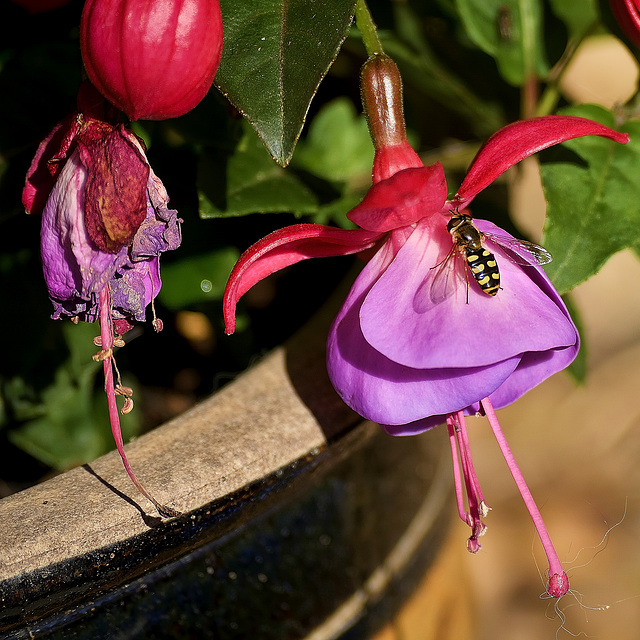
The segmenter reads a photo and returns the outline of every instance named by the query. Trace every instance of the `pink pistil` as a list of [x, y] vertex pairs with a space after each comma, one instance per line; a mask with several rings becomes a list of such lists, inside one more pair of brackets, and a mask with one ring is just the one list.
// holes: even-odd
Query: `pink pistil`
[[549, 563], [549, 580], [547, 586], [547, 593], [554, 598], [558, 598], [566, 594], [569, 589], [569, 583], [567, 575], [563, 569], [548, 532], [530, 491], [518, 466], [507, 442], [489, 398], [485, 398], [481, 402], [482, 407], [489, 422], [499, 446], [529, 513], [540, 538]]
[[114, 338], [111, 308], [111, 293], [109, 283], [100, 291], [99, 298], [101, 341], [101, 350], [99, 357], [103, 362], [105, 382], [105, 391], [107, 396], [110, 421], [113, 436], [124, 466], [133, 483], [138, 489], [155, 507], [161, 516], [166, 517], [180, 516], [180, 512], [156, 501], [138, 480], [129, 464], [124, 450], [115, 391], [113, 373], [113, 356]]

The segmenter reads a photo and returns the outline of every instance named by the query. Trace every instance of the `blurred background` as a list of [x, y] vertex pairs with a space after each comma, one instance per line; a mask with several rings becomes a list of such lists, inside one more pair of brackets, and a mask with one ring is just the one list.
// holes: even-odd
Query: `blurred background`
[[[568, 373], [558, 374], [498, 415], [576, 590], [557, 603], [566, 618], [564, 629], [551, 601], [538, 598], [545, 589], [546, 562], [533, 527], [485, 420], [469, 421], [474, 460], [491, 511], [481, 553], [471, 557], [466, 551], [467, 528], [452, 515], [448, 545], [413, 600], [378, 639], [461, 638], [524, 640], [582, 635], [609, 640], [636, 639], [640, 625], [640, 447], [638, 398], [640, 393], [640, 264], [630, 251], [615, 255], [598, 274], [572, 292], [584, 340], [586, 376], [580, 384]], [[219, 388], [304, 324], [351, 268], [349, 258], [300, 265], [256, 287], [241, 304], [238, 335], [231, 342], [223, 336], [220, 298], [228, 273], [241, 251], [268, 232], [300, 219], [345, 225], [344, 213], [361, 198], [369, 184], [372, 151], [359, 103], [357, 78], [365, 54], [356, 34], [349, 37], [311, 107], [308, 122], [288, 173], [274, 165], [255, 135], [215, 90], [190, 114], [174, 121], [133, 125], [148, 146], [150, 161], [185, 221], [183, 247], [163, 261], [163, 289], [157, 307], [166, 329], [159, 335], [142, 326], [117, 356], [124, 383], [135, 388], [136, 410], [122, 422], [126, 439], [159, 425]], [[0, 497], [90, 460], [113, 448], [98, 365], [92, 362], [94, 327], [52, 321], [38, 259], [39, 220], [25, 216], [19, 199], [25, 173], [39, 141], [72, 109], [81, 75], [77, 25], [83, 2], [74, 0], [53, 11], [34, 15], [8, 1], [0, 9], [0, 223], [4, 242], [0, 254], [3, 299], [0, 330], [5, 337], [0, 365]], [[407, 115], [411, 136], [427, 162], [441, 159], [454, 186], [483, 140], [500, 125], [520, 117], [520, 92], [500, 80], [493, 60], [461, 36], [448, 2], [380, 2], [369, 3], [405, 78]], [[597, 33], [585, 39], [561, 82], [561, 102], [593, 102], [614, 109], [637, 91], [638, 67], [635, 57], [613, 36]], [[474, 204], [479, 217], [487, 217], [535, 241], [541, 241], [545, 205], [535, 160], [513, 170]], [[437, 55], [445, 59], [475, 95], [473, 122], [441, 86], [420, 77], [422, 60], [392, 34], [419, 25]], [[216, 196], [221, 162], [228, 168], [234, 160], [274, 174], [273, 184], [240, 202]], [[296, 191], [314, 202], [306, 209], [273, 200], [275, 193]], [[259, 200], [271, 203], [261, 215], [248, 215]], [[548, 35], [552, 45], [558, 23], [550, 18]]]

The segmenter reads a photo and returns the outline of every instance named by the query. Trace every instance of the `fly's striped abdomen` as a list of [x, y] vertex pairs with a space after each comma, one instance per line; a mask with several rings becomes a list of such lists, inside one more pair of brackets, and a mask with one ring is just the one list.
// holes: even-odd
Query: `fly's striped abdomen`
[[469, 248], [465, 248], [465, 258], [473, 276], [483, 292], [491, 296], [495, 296], [500, 288], [500, 277], [498, 265], [493, 254], [483, 247], [478, 250]]

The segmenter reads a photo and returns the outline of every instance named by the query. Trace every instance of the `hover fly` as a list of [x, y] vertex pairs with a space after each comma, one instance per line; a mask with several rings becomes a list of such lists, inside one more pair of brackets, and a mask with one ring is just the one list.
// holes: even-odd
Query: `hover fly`
[[[495, 296], [500, 288], [500, 272], [495, 256], [483, 244], [487, 239], [508, 250], [510, 260], [518, 265], [531, 266], [531, 262], [543, 265], [551, 262], [552, 257], [548, 251], [539, 245], [507, 236], [496, 235], [479, 231], [473, 223], [473, 219], [469, 214], [459, 213], [456, 209], [447, 224], [447, 229], [453, 238], [453, 247], [442, 262], [432, 268], [438, 268], [432, 281], [430, 292], [432, 302], [440, 303], [454, 293], [458, 278], [462, 276], [463, 269], [467, 287], [467, 304], [469, 283], [468, 274], [464, 266], [464, 261], [481, 290], [489, 296]], [[520, 253], [526, 253], [530, 260], [523, 258]]]

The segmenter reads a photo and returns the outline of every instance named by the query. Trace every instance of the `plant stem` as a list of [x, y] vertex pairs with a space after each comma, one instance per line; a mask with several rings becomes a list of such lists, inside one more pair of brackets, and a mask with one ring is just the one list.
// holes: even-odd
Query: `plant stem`
[[103, 361], [105, 384], [105, 391], [107, 396], [109, 415], [112, 432], [118, 452], [128, 475], [136, 487], [154, 506], [162, 517], [173, 517], [181, 515], [179, 511], [158, 502], [153, 497], [139, 481], [129, 463], [124, 448], [114, 386], [112, 354], [114, 338], [111, 311], [111, 295], [109, 283], [100, 291], [99, 298], [101, 341], [104, 354]]
[[377, 28], [373, 20], [365, 0], [357, 0], [355, 14], [356, 24], [361, 33], [363, 42], [367, 52], [368, 56], [381, 55], [385, 53], [377, 33]]

